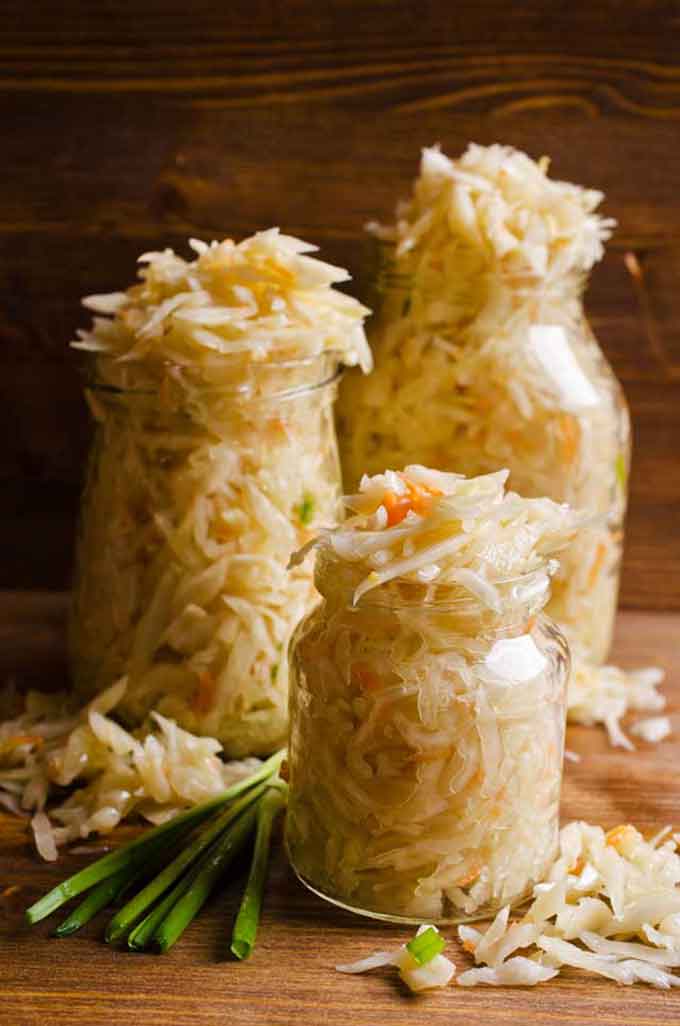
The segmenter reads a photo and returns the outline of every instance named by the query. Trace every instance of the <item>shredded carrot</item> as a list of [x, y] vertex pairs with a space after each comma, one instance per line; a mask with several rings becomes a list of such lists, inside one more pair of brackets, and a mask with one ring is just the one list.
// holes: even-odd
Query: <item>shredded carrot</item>
[[455, 886], [462, 887], [468, 886], [477, 880], [480, 874], [480, 870], [479, 867], [470, 871], [462, 877], [454, 882]]
[[476, 404], [478, 409], [483, 412], [488, 412], [492, 409], [496, 402], [496, 397], [494, 393], [486, 393], [478, 397]]
[[398, 524], [412, 511], [420, 515], [427, 513], [434, 497], [442, 495], [441, 490], [423, 485], [419, 485], [402, 478], [407, 489], [406, 494], [398, 495], [391, 491], [386, 491], [383, 498], [382, 503], [388, 513], [388, 526], [394, 526]]
[[569, 414], [562, 414], [559, 419], [559, 425], [562, 438], [562, 453], [564, 464], [571, 465], [575, 460], [578, 452], [580, 437], [580, 429], [579, 424], [576, 418]]
[[234, 536], [231, 527], [226, 524], [220, 523], [215, 526], [214, 531], [214, 535], [218, 542], [223, 542], [223, 543], [228, 541]]
[[588, 587], [593, 588], [602, 568], [606, 555], [606, 546], [603, 542], [599, 542], [597, 546], [593, 561], [591, 565], [588, 577]]
[[381, 679], [367, 664], [359, 662], [353, 664], [351, 670], [352, 678], [362, 691], [374, 691], [380, 689], [381, 685]]
[[579, 875], [582, 871], [585, 864], [583, 856], [579, 856], [574, 863], [569, 869], [569, 873], [575, 875]]
[[215, 705], [217, 694], [217, 679], [208, 671], [199, 674], [198, 684], [192, 700], [192, 709], [199, 715], [204, 715], [210, 712]]
[[527, 621], [525, 628], [526, 633], [530, 633], [533, 629], [535, 625], [536, 621], [536, 616], [531, 616]]
[[607, 845], [618, 847], [618, 845], [630, 828], [628, 824], [623, 824], [611, 829], [611, 830], [606, 833], [605, 837]]
[[269, 422], [269, 425], [273, 432], [283, 435], [287, 434], [287, 425], [285, 421], [281, 417], [272, 418]]
[[20, 885], [14, 885], [4, 888], [0, 893], [0, 899], [6, 899], [10, 897], [21, 890]]
[[471, 941], [467, 940], [462, 942], [462, 946], [465, 951], [473, 955], [477, 946]]

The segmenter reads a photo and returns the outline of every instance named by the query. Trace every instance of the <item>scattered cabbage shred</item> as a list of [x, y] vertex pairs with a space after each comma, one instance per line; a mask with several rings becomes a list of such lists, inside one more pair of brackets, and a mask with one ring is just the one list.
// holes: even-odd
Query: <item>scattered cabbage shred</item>
[[508, 907], [503, 908], [485, 932], [466, 925], [457, 929], [464, 948], [473, 954], [479, 968], [467, 970], [458, 977], [457, 982], [470, 987], [477, 984], [531, 986], [556, 976], [563, 966], [571, 966], [600, 975], [626, 986], [640, 981], [665, 990], [680, 985], [680, 976], [670, 970], [680, 968], [680, 859], [675, 838], [664, 839], [670, 828], [648, 842], [632, 825], [619, 826], [607, 833], [600, 827], [574, 821], [561, 830], [559, 855], [545, 881], [535, 886], [532, 900], [521, 919], [510, 923]]
[[[441, 953], [436, 955], [424, 964], [419, 964], [409, 952], [408, 945], [403, 944], [395, 952], [379, 952], [353, 963], [335, 966], [337, 971], [348, 974], [356, 974], [390, 965], [398, 968], [400, 977], [410, 990], [416, 993], [443, 987], [449, 983], [455, 974], [455, 965]], [[424, 924], [417, 929], [416, 938], [428, 930], [436, 931], [436, 927]]]
[[[556, 977], [564, 966], [581, 969], [625, 985], [642, 982], [664, 990], [680, 986], [680, 975], [672, 971], [680, 968], [680, 859], [675, 838], [667, 837], [670, 827], [648, 841], [631, 825], [618, 826], [606, 833], [600, 827], [573, 821], [560, 832], [559, 852], [546, 881], [534, 886], [533, 897], [521, 919], [510, 921], [510, 907], [505, 905], [485, 931], [465, 924], [458, 927], [459, 939], [478, 965], [459, 974], [455, 982], [461, 986], [534, 986]], [[424, 989], [403, 967], [409, 953], [405, 944], [395, 952], [379, 952], [351, 964], [335, 967], [340, 972], [359, 973], [387, 965], [398, 965], [402, 977], [413, 990]], [[432, 963], [414, 972], [429, 969], [426, 987], [445, 986], [452, 978], [456, 967], [440, 954], [441, 966]], [[430, 927], [423, 925], [417, 935]]]
[[548, 177], [548, 160], [535, 161], [510, 147], [471, 145], [458, 160], [450, 160], [437, 147], [425, 149], [411, 198], [399, 205], [391, 226], [370, 226], [386, 246], [379, 285], [385, 296], [370, 336], [377, 367], [367, 379], [349, 375], [340, 394], [340, 442], [346, 483], [353, 487], [363, 473], [414, 462], [475, 475], [510, 467], [510, 486], [524, 496], [546, 496], [595, 515], [562, 555], [548, 611], [567, 633], [575, 671], [568, 712], [572, 721], [605, 724], [613, 743], [632, 748], [619, 723], [627, 709], [658, 709], [662, 702], [651, 674], [629, 675], [603, 664], [608, 652], [616, 608], [629, 464], [629, 427], [624, 398], [583, 317], [581, 296], [586, 275], [600, 258], [615, 222], [596, 213], [603, 194]]
[[[19, 814], [33, 812], [32, 827], [37, 849], [43, 858], [54, 860], [59, 846], [95, 834], [107, 834], [133, 812], [156, 824], [192, 805], [219, 794], [228, 786], [253, 772], [261, 762], [256, 757], [225, 763], [220, 756], [222, 746], [214, 738], [193, 736], [163, 716], [153, 712], [150, 727], [128, 733], [109, 715], [125, 696], [126, 682], [124, 678], [98, 696], [82, 710], [76, 710], [73, 697], [29, 692], [25, 699], [7, 687], [0, 697], [3, 709], [16, 715], [0, 724], [0, 800], [5, 808]], [[52, 788], [75, 787], [70, 796], [45, 813], [44, 808]]]

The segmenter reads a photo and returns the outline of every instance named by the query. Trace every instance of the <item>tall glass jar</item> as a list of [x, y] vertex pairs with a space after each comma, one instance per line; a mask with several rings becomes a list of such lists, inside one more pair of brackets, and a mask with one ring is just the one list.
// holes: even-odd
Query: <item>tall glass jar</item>
[[117, 710], [128, 724], [139, 725], [151, 710], [176, 719], [185, 729], [219, 738], [229, 756], [267, 753], [285, 742], [287, 726], [287, 646], [292, 630], [317, 599], [310, 569], [287, 570], [289, 555], [321, 525], [335, 520], [341, 480], [332, 410], [339, 375], [337, 354], [327, 353], [303, 360], [249, 365], [221, 363], [218, 380], [198, 384], [179, 367], [168, 367], [161, 390], [140, 386], [141, 364], [133, 368], [135, 389], [128, 388], [126, 362], [97, 360], [98, 378], [87, 383], [86, 394], [97, 426], [82, 504], [70, 638], [73, 673], [79, 691], [89, 697], [127, 674], [127, 691]]
[[563, 751], [568, 648], [557, 627], [540, 612], [549, 595], [545, 568], [498, 586], [505, 599], [496, 613], [469, 596], [442, 602], [430, 585], [422, 602], [401, 602], [392, 595], [351, 603], [352, 582], [341, 599], [327, 597], [298, 627], [291, 646], [290, 735], [290, 795], [285, 837], [293, 868], [303, 883], [327, 900], [364, 915], [398, 922], [453, 922], [486, 917], [505, 904], [520, 902], [546, 873], [556, 853]]
[[550, 279], [528, 275], [498, 275], [485, 282], [476, 316], [463, 327], [453, 316], [455, 287], [435, 305], [405, 261], [396, 261], [386, 245], [378, 281], [382, 300], [371, 336], [376, 370], [365, 380], [350, 374], [341, 391], [339, 429], [345, 485], [353, 488], [361, 473], [416, 463], [473, 476], [506, 467], [510, 470], [509, 487], [527, 497], [545, 496], [593, 514], [591, 525], [582, 529], [563, 556], [548, 609], [583, 656], [601, 664], [610, 648], [617, 603], [630, 456], [630, 423], [623, 390], [598, 345], [583, 311], [584, 275], [573, 273]]

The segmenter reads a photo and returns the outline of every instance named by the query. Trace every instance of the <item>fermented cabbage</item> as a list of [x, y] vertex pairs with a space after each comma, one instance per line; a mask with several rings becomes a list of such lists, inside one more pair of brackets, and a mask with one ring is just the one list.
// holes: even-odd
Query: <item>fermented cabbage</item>
[[[461, 984], [534, 985], [538, 966], [551, 971], [542, 978], [549, 979], [564, 965], [577, 967], [627, 985], [642, 981], [662, 989], [680, 986], [680, 977], [668, 971], [680, 967], [680, 857], [677, 851], [677, 836], [669, 837], [669, 827], [647, 841], [630, 823], [607, 831], [583, 822], [572, 822], [561, 830], [559, 854], [546, 881], [534, 886], [533, 900], [520, 920], [509, 922], [509, 908], [503, 908], [485, 932], [464, 925], [458, 928], [462, 943], [482, 968], [467, 970], [456, 981]], [[509, 955], [534, 947], [522, 971], [507, 971], [521, 959]]]
[[546, 496], [600, 516], [581, 529], [561, 558], [561, 569], [554, 581], [549, 611], [568, 635], [575, 662], [603, 663], [609, 649], [616, 608], [629, 464], [629, 423], [624, 397], [584, 318], [581, 298], [586, 274], [601, 257], [614, 222], [595, 213], [602, 194], [548, 178], [546, 159], [539, 162], [506, 147], [471, 145], [460, 159], [452, 162], [436, 148], [426, 149], [410, 201], [398, 205], [395, 223], [388, 228], [373, 226], [386, 248], [380, 282], [385, 300], [370, 337], [377, 368], [365, 381], [349, 375], [340, 397], [340, 445], [346, 484], [353, 488], [362, 473], [416, 461], [472, 475], [509, 467], [511, 487], [524, 496]]
[[78, 553], [79, 570], [71, 626], [72, 661], [77, 688], [89, 698], [126, 674], [128, 685], [117, 711], [129, 725], [139, 725], [152, 709], [188, 730], [217, 738], [229, 756], [267, 753], [285, 741], [287, 722], [287, 644], [294, 626], [316, 600], [310, 570], [285, 571], [288, 557], [319, 525], [336, 521], [339, 474], [332, 408], [338, 364], [371, 366], [363, 325], [367, 309], [332, 286], [349, 278], [346, 272], [307, 255], [315, 248], [272, 229], [237, 243], [190, 241], [197, 258], [188, 262], [170, 250], [142, 255], [141, 281], [126, 292], [86, 299], [84, 304], [99, 315], [74, 345], [88, 352], [93, 363], [87, 395], [99, 427], [85, 495]]
[[291, 788], [286, 837], [291, 861], [302, 880], [319, 893], [351, 909], [386, 918], [441, 921], [480, 916], [501, 904], [519, 900], [546, 872], [556, 851], [564, 727], [564, 690], [568, 658], [563, 638], [539, 612], [549, 597], [549, 580], [557, 565], [551, 555], [570, 541], [582, 518], [564, 505], [504, 492], [507, 470], [473, 479], [414, 466], [363, 479], [359, 493], [345, 499], [353, 516], [297, 553], [295, 564], [317, 545], [316, 584], [325, 601], [298, 628], [292, 646], [290, 765]]
[[[253, 772], [261, 763], [255, 757], [226, 763], [221, 757], [221, 745], [214, 738], [194, 736], [155, 712], [146, 726], [130, 734], [112, 718], [125, 694], [127, 681], [123, 678], [94, 698], [87, 706], [79, 710], [74, 695], [31, 692], [22, 697], [9, 686], [0, 693], [0, 705], [8, 717], [0, 726], [0, 804], [16, 814], [33, 812], [32, 825], [39, 854], [52, 861], [60, 845], [95, 834], [107, 834], [132, 813], [158, 824], [193, 804], [218, 795], [235, 781]], [[49, 817], [43, 811], [49, 797], [60, 799], [49, 808]]]

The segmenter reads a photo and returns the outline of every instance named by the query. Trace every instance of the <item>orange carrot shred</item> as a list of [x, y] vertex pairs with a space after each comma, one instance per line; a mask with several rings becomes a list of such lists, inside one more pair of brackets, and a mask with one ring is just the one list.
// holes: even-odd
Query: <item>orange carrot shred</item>
[[595, 556], [591, 565], [588, 577], [588, 587], [592, 589], [601, 571], [606, 555], [606, 546], [603, 542], [599, 542], [597, 546]]
[[394, 526], [399, 523], [412, 511], [420, 515], [427, 513], [434, 498], [443, 494], [440, 490], [429, 486], [419, 485], [402, 478], [407, 489], [406, 494], [398, 495], [391, 491], [385, 491], [382, 503], [388, 513], [388, 526]]
[[578, 422], [576, 418], [569, 414], [562, 414], [559, 419], [559, 425], [562, 438], [562, 451], [564, 463], [570, 465], [574, 462], [578, 452], [580, 437], [580, 430]]
[[352, 678], [357, 684], [362, 691], [373, 691], [378, 690], [381, 686], [381, 679], [367, 664], [359, 662], [352, 665]]
[[628, 824], [623, 824], [611, 829], [611, 830], [606, 833], [605, 838], [607, 845], [616, 846], [628, 830]]
[[192, 709], [199, 715], [204, 715], [210, 712], [215, 704], [217, 696], [217, 680], [209, 671], [205, 671], [199, 675], [198, 685], [194, 694], [192, 702]]

